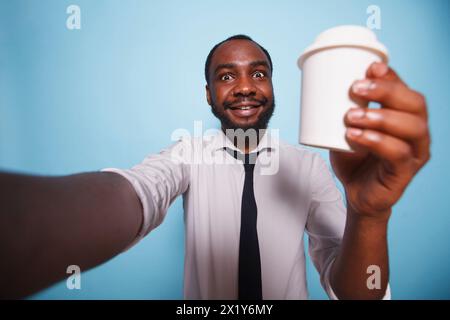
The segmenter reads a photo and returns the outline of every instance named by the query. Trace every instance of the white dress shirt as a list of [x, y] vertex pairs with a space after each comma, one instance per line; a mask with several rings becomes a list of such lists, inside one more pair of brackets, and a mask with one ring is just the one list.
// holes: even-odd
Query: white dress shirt
[[[233, 158], [226, 150], [237, 150], [221, 130], [217, 130], [215, 135], [182, 139], [158, 154], [148, 156], [139, 164], [127, 170], [109, 168], [102, 170], [120, 174], [132, 184], [143, 206], [143, 225], [134, 244], [162, 222], [170, 205], [178, 195], [183, 195], [183, 200], [186, 234], [184, 281], [184, 298], [189, 299], [238, 299], [238, 269], [241, 204], [245, 173], [242, 162]], [[346, 216], [346, 210], [340, 193], [324, 160], [317, 154], [298, 146], [288, 145], [267, 131], [253, 152], [260, 151], [254, 170], [254, 193], [257, 206], [257, 228], [260, 252], [263, 299], [308, 299], [303, 236], [306, 231], [309, 237], [309, 254], [320, 275], [322, 285], [331, 299], [336, 298], [329, 284], [329, 270], [338, 252], [343, 235]], [[388, 291], [385, 298], [390, 298]]]

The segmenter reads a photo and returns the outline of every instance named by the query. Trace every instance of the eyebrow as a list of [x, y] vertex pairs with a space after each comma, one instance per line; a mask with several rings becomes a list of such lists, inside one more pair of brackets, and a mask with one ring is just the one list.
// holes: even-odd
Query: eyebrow
[[[215, 74], [221, 69], [232, 69], [238, 66], [234, 63], [223, 63], [225, 64], [220, 64], [215, 68], [214, 73]], [[252, 61], [250, 64], [251, 67], [263, 66], [269, 69], [270, 69], [270, 67], [266, 60], [257, 60], [256, 61]]]
[[251, 67], [264, 66], [269, 69], [270, 69], [270, 67], [267, 61], [263, 60], [256, 60], [258, 61], [254, 61], [250, 63], [250, 65]]

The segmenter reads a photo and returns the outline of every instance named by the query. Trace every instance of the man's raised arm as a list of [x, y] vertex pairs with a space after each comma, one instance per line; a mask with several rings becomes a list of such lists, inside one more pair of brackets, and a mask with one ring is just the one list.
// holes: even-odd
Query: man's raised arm
[[77, 265], [84, 271], [108, 260], [121, 252], [135, 239], [142, 224], [142, 206], [131, 184], [123, 177], [115, 173], [97, 172], [60, 177], [43, 177], [4, 173], [0, 174], [0, 298], [22, 298], [67, 277], [66, 270], [69, 265]]

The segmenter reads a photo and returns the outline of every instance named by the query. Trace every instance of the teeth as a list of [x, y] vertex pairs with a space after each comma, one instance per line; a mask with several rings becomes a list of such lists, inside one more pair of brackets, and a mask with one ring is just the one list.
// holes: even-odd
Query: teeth
[[238, 109], [243, 110], [248, 110], [252, 108], [251, 106], [244, 106], [246, 107], [241, 107]]

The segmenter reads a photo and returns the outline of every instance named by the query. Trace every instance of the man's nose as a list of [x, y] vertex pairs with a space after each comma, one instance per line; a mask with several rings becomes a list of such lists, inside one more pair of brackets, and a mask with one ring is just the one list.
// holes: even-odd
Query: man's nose
[[237, 83], [233, 91], [233, 95], [235, 96], [240, 95], [244, 96], [255, 95], [256, 93], [256, 89], [252, 81], [252, 80], [247, 77], [241, 77]]

